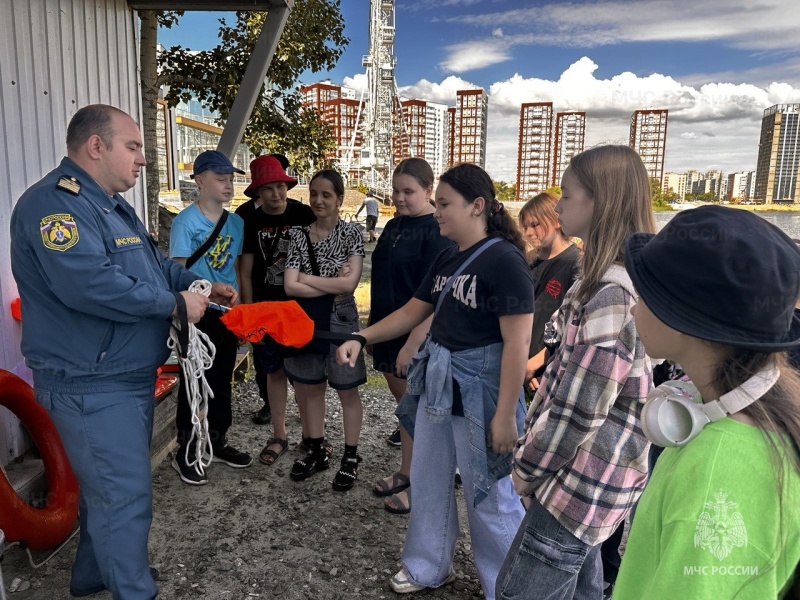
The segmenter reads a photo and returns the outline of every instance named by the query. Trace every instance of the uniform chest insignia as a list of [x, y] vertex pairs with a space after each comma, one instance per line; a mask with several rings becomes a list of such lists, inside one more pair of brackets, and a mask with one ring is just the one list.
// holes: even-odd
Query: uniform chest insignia
[[79, 240], [79, 236], [76, 222], [70, 214], [53, 214], [42, 219], [40, 223], [40, 230], [44, 246], [49, 249], [62, 252], [76, 245]]
[[75, 177], [70, 177], [62, 176], [59, 180], [56, 186], [58, 188], [66, 191], [76, 196], [80, 193], [81, 185]]

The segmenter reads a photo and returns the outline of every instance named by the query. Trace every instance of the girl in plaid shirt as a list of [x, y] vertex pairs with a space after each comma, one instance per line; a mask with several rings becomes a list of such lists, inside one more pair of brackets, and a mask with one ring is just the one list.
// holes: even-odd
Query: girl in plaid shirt
[[652, 384], [652, 370], [629, 311], [636, 302], [633, 285], [623, 266], [625, 237], [635, 232], [655, 232], [651, 206], [650, 180], [639, 155], [627, 146], [602, 146], [574, 156], [562, 179], [562, 196], [555, 208], [563, 233], [585, 241], [580, 275], [553, 319], [559, 342], [527, 413], [525, 433], [516, 446], [512, 478], [528, 510], [497, 579], [496, 597], [544, 600], [574, 598], [602, 598], [603, 580], [599, 546], [624, 520], [641, 493], [647, 478], [647, 456], [649, 445], [639, 425], [642, 404]]

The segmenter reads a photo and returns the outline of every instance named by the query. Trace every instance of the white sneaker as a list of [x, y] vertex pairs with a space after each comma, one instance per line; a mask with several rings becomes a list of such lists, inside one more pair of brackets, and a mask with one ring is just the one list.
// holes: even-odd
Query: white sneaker
[[452, 570], [445, 581], [439, 586], [427, 586], [416, 584], [410, 581], [406, 572], [405, 569], [402, 569], [390, 579], [390, 586], [395, 593], [402, 594], [414, 593], [425, 589], [429, 587], [440, 587], [452, 583], [455, 579], [455, 574]]

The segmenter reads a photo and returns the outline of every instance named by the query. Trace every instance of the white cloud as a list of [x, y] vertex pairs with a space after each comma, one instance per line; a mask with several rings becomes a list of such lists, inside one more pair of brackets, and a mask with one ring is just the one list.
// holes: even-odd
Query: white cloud
[[440, 83], [431, 82], [425, 79], [423, 79], [412, 85], [400, 87], [398, 91], [401, 96], [409, 98], [414, 98], [423, 99], [428, 101], [454, 105], [457, 91], [467, 89], [475, 89], [480, 87], [456, 76], [448, 76]]
[[508, 45], [503, 38], [497, 36], [492, 38], [475, 42], [465, 42], [446, 46], [447, 58], [438, 65], [445, 71], [458, 73], [483, 68], [508, 61], [513, 58], [507, 49]]
[[602, 0], [590, 3], [568, 2], [557, 2], [497, 12], [465, 15], [444, 19], [449, 22], [493, 29], [500, 26], [517, 27], [529, 34], [518, 38], [518, 43], [561, 45], [588, 47], [626, 42], [723, 40], [738, 48], [796, 51], [797, 28], [800, 21], [800, 4], [794, 0], [765, 0], [754, 3], [749, 0], [674, 0], [668, 3], [661, 0]]
[[359, 73], [351, 77], [345, 77], [342, 84], [345, 87], [352, 88], [359, 92], [364, 91], [368, 91], [369, 85], [368, 79], [366, 73]]
[[[586, 48], [636, 42], [689, 42], [716, 41], [733, 48], [751, 50], [772, 55], [770, 65], [757, 69], [746, 78], [734, 72], [711, 80], [740, 82], [747, 81], [763, 84], [778, 79], [800, 83], [800, 56], [797, 44], [797, 33], [800, 28], [800, 3], [795, 0], [765, 0], [755, 5], [749, 0], [709, 0], [699, 3], [695, 0], [601, 0], [597, 2], [556, 2], [496, 12], [477, 12], [443, 19], [446, 23], [464, 28], [461, 42], [445, 47], [446, 56], [438, 65], [446, 72], [462, 73], [513, 60], [515, 48], [554, 46]], [[685, 83], [702, 82], [703, 73]], [[475, 29], [471, 36], [469, 27]]]
[[[778, 103], [800, 103], [800, 87], [781, 82], [758, 85], [743, 83], [707, 82], [701, 85], [692, 85], [658, 73], [642, 77], [626, 71], [606, 78], [595, 77], [598, 65], [587, 56], [570, 65], [556, 80], [524, 77], [518, 74], [489, 86], [489, 112], [486, 168], [495, 179], [515, 182], [520, 105], [524, 102], [553, 101], [555, 111], [578, 110], [587, 111], [586, 148], [603, 143], [628, 144], [630, 117], [635, 109], [666, 108], [669, 112], [665, 169], [671, 171], [719, 169], [726, 173], [755, 169], [763, 110]], [[480, 87], [463, 78], [451, 75], [437, 83], [425, 79], [399, 89], [401, 96], [454, 105], [457, 90]], [[365, 75], [344, 79], [349, 87], [360, 78], [365, 82]]]

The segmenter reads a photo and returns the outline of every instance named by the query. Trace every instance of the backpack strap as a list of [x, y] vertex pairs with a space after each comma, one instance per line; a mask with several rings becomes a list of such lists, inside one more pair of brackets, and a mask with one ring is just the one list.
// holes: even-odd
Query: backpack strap
[[211, 233], [199, 248], [195, 250], [193, 254], [187, 259], [185, 267], [188, 269], [198, 261], [208, 250], [213, 244], [226, 222], [229, 214], [228, 211], [223, 209], [223, 212]]
[[438, 298], [434, 313], [434, 317], [438, 312], [446, 295], [452, 287], [456, 279], [463, 271], [473, 261], [488, 248], [502, 240], [499, 236], [490, 238], [469, 257], [465, 260], [448, 280], [444, 288]]

